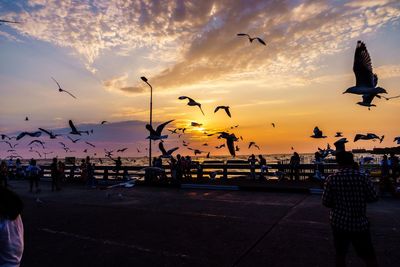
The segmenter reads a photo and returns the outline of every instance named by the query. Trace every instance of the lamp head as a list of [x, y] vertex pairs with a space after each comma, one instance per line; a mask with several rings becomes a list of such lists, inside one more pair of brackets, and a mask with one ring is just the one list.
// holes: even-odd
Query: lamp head
[[147, 82], [148, 81], [146, 77], [142, 76], [141, 79], [142, 81]]

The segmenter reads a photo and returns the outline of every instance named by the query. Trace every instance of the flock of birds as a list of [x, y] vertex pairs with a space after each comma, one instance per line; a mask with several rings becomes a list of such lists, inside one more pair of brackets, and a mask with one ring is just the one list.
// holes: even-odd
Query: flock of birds
[[[347, 89], [343, 94], [348, 93], [362, 96], [362, 100], [356, 104], [370, 108], [377, 105], [372, 103], [375, 98], [383, 98], [387, 100], [400, 97], [400, 96], [388, 97], [382, 96], [388, 92], [383, 88], [377, 86], [378, 80], [378, 76], [373, 73], [371, 60], [365, 44], [358, 40], [355, 52], [353, 69], [356, 79], [356, 85]], [[18, 143], [11, 143], [12, 140], [18, 141], [26, 137], [35, 138], [28, 145], [31, 151], [42, 157], [42, 154], [35, 148], [40, 147], [45, 150], [45, 141], [38, 138], [46, 134], [50, 140], [61, 136], [65, 136], [74, 144], [81, 140], [81, 138], [74, 139], [70, 136], [82, 136], [83, 133], [88, 136], [93, 134], [93, 130], [79, 130], [70, 119], [69, 121], [70, 133], [56, 133], [51, 130], [40, 128], [36, 131], [30, 132], [24, 131], [15, 136], [9, 136], [5, 134], [1, 134], [1, 142], [5, 143], [10, 147], [7, 151], [12, 153], [9, 157], [13, 158], [21, 157], [17, 154], [15, 149]], [[149, 133], [148, 139], [155, 141], [159, 141], [158, 147], [164, 158], [169, 158], [180, 147], [175, 147], [167, 150], [164, 145], [164, 141], [169, 136], [163, 133], [164, 128], [175, 120], [169, 120], [154, 128], [149, 123], [145, 127]], [[214, 132], [203, 131], [205, 136], [210, 137], [216, 135], [218, 139], [224, 139], [225, 143], [215, 147], [216, 149], [227, 148], [231, 156], [235, 157], [240, 148], [236, 143], [243, 140], [242, 136], [238, 137], [228, 129]], [[361, 140], [376, 140], [383, 141], [384, 135], [380, 137], [372, 133], [358, 134], [354, 137], [354, 142]], [[178, 100], [187, 100], [187, 105], [193, 107], [198, 107], [202, 114], [205, 116], [201, 103], [188, 96], [180, 96]], [[189, 143], [183, 139], [182, 145], [186, 147], [196, 155], [207, 153], [207, 159], [211, 153], [197, 148], [189, 147]], [[253, 37], [245, 33], [238, 33], [237, 37], [247, 37], [250, 43], [256, 41], [260, 44], [266, 46], [265, 41], [258, 37]], [[346, 138], [343, 137], [342, 132], [336, 132], [335, 138], [342, 138], [335, 142], [336, 149], [339, 147], [344, 148], [344, 144], [348, 142]], [[233, 117], [229, 106], [216, 106], [213, 113], [216, 113], [223, 110], [229, 118]], [[50, 77], [56, 84], [60, 93], [67, 93], [71, 98], [78, 99], [75, 95], [68, 91], [62, 88], [59, 82], [55, 78]], [[326, 138], [322, 131], [316, 126], [310, 138]], [[185, 134], [186, 128], [167, 129], [172, 134], [177, 134], [179, 138]], [[317, 148], [324, 157], [335, 152], [328, 144], [326, 149]], [[259, 150], [261, 148], [253, 141], [248, 142], [248, 149], [255, 148]], [[59, 143], [66, 152], [75, 152], [68, 147], [65, 143], [60, 141]], [[113, 151], [104, 149], [105, 156], [112, 159]], [[19, 22], [0, 19], [0, 23], [21, 23]], [[192, 122], [190, 127], [202, 127], [200, 123]], [[87, 141], [83, 141], [87, 146], [94, 148], [96, 145]], [[118, 154], [125, 152], [128, 148], [121, 148], [116, 150]], [[400, 137], [395, 137], [394, 142], [400, 143]], [[49, 152], [43, 151], [44, 156], [54, 152]], [[240, 125], [236, 125], [229, 128], [232, 130]], [[148, 83], [147, 79], [142, 77], [143, 82]], [[108, 121], [103, 121], [99, 124], [104, 125]], [[274, 129], [276, 124], [272, 122], [271, 125]], [[201, 146], [208, 146], [207, 142]], [[24, 120], [29, 121], [28, 116]], [[87, 148], [83, 152], [88, 153]]]

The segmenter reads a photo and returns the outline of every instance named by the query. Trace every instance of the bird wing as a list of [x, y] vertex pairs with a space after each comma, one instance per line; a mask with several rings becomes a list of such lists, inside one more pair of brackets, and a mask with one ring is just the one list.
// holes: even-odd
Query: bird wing
[[150, 135], [155, 136], [153, 135], [157, 135], [156, 131], [154, 131], [154, 130], [150, 124], [146, 124], [145, 128], [150, 132]]
[[159, 144], [159, 148], [163, 155], [167, 155], [167, 153], [164, 147], [163, 142], [160, 142]]
[[230, 112], [229, 107], [224, 108], [225, 111], [229, 117], [231, 117], [231, 113]]
[[202, 109], [201, 104], [198, 104], [199, 107], [203, 115], [205, 115]]
[[62, 90], [61, 86], [60, 85], [57, 81], [58, 80], [56, 80], [52, 77], [51, 77], [55, 82], [58, 86], [60, 90], [61, 89]]
[[166, 125], [175, 120], [170, 120], [168, 121], [163, 123], [159, 125], [156, 129], [156, 131], [157, 135], [161, 135], [162, 131]]
[[364, 137], [366, 136], [362, 134], [356, 134], [356, 136], [354, 138], [354, 142], [355, 142], [359, 140]]
[[222, 106], [217, 106], [214, 111], [215, 114], [221, 107]]
[[250, 35], [245, 33], [238, 33], [237, 36], [248, 36], [246, 37], [250, 38]]
[[73, 120], [69, 120], [69, 125], [72, 131], [72, 132], [79, 133], [80, 134], [72, 121]]
[[371, 103], [373, 99], [376, 95], [374, 94], [364, 94], [363, 96], [362, 94], [363, 103], [366, 104], [371, 104]]
[[227, 140], [226, 144], [227, 144], [228, 149], [231, 155], [231, 156], [235, 157], [236, 153], [235, 155], [235, 151], [234, 140], [232, 138], [228, 138], [225, 140]]
[[266, 42], [265, 44], [264, 40], [260, 39], [262, 38], [257, 37], [256, 39], [260, 42], [258, 43], [264, 44], [262, 45], [266, 46]]
[[50, 136], [54, 135], [49, 131], [42, 128], [38, 128], [38, 129], [47, 134]]
[[[16, 140], [19, 140], [24, 137], [27, 133], [25, 132], [21, 132], [16, 138]], [[4, 139], [3, 137], [2, 139]]]
[[320, 134], [320, 131], [318, 127], [315, 127], [313, 131], [314, 135], [316, 136]]
[[174, 147], [176, 148], [169, 149], [167, 152], [168, 155], [170, 155], [175, 151], [179, 149], [179, 147]]
[[107, 121], [102, 121], [101, 124], [103, 124], [107, 123]]
[[62, 89], [61, 88], [62, 91], [67, 93], [68, 94], [72, 97], [76, 99], [76, 98], [73, 94], [66, 90]]
[[182, 100], [188, 99], [190, 101], [195, 101], [191, 98], [186, 96], [181, 96], [177, 99]]
[[85, 141], [85, 143], [93, 147], [95, 147], [95, 145], [89, 142]]
[[372, 69], [372, 65], [371, 61], [370, 56], [364, 43], [358, 40], [357, 45], [355, 52], [353, 70], [355, 74], [356, 78], [356, 86], [361, 86], [374, 87], [374, 77]]

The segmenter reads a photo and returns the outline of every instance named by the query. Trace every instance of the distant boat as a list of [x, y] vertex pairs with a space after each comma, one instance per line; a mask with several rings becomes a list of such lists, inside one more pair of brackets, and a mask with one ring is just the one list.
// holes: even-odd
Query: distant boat
[[396, 147], [392, 147], [380, 148], [374, 148], [371, 153], [374, 154], [388, 154], [392, 153], [396, 154], [400, 154], [400, 146]]

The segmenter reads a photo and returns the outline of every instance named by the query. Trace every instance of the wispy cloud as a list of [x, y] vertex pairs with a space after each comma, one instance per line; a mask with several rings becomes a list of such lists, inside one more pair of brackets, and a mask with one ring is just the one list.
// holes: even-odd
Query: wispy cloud
[[[49, 42], [58, 46], [71, 48], [74, 53], [81, 57], [88, 70], [95, 72], [95, 60], [101, 56], [103, 52], [111, 50], [117, 54], [128, 55], [132, 51], [145, 48], [144, 58], [158, 63], [154, 70], [158, 72], [151, 78], [152, 84], [160, 88], [178, 88], [211, 80], [219, 80], [250, 72], [259, 77], [267, 75], [291, 75], [311, 73], [319, 68], [318, 62], [321, 55], [335, 54], [349, 46], [360, 35], [373, 32], [388, 23], [399, 21], [400, 15], [400, 3], [396, 1], [349, 1], [345, 4], [321, 0], [304, 2], [251, 0], [247, 1], [212, 0], [198, 1], [173, 1], [95, 0], [71, 1], [29, 0], [21, 12], [8, 14], [25, 23], [12, 26], [22, 35]], [[105, 87], [109, 90], [131, 93], [143, 92], [143, 88], [134, 84], [128, 84], [128, 74], [123, 74], [106, 82]], [[237, 38], [235, 34], [239, 31], [262, 37], [267, 41], [267, 47], [249, 43], [245, 38]], [[166, 67], [160, 71], [160, 65]]]

